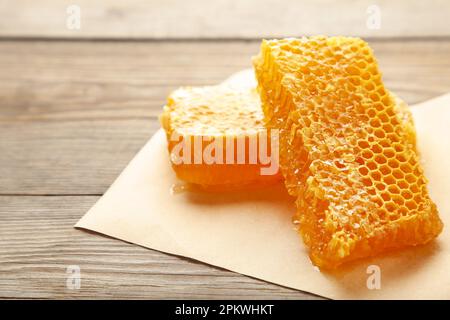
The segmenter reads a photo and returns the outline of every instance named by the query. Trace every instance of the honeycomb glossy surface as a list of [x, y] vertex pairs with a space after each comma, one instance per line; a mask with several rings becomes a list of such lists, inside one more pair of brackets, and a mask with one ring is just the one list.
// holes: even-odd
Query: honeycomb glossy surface
[[254, 65], [267, 126], [281, 129], [280, 154], [280, 163], [288, 192], [296, 197], [297, 217], [300, 232], [310, 251], [310, 256], [314, 264], [324, 268], [334, 268], [347, 261], [380, 253], [393, 248], [426, 243], [438, 235], [443, 227], [436, 207], [429, 196], [424, 175], [415, 148], [415, 132], [411, 117], [405, 105], [385, 89], [374, 55], [367, 43], [358, 38], [316, 36], [308, 38], [263, 41], [260, 54], [254, 58]]
[[[234, 161], [230, 164], [226, 163], [218, 164], [195, 164], [193, 160], [189, 163], [176, 164], [172, 162], [172, 166], [179, 178], [187, 182], [199, 185], [206, 189], [214, 191], [228, 191], [260, 186], [273, 183], [280, 180], [282, 174], [268, 175], [261, 175], [261, 164], [250, 163], [248, 154], [250, 150], [249, 139], [254, 139], [258, 140], [261, 133], [266, 131], [263, 120], [264, 116], [261, 107], [260, 99], [255, 88], [251, 89], [247, 88], [240, 89], [224, 85], [195, 87], [183, 87], [176, 90], [168, 96], [168, 101], [160, 118], [162, 125], [166, 132], [169, 143], [169, 151], [171, 153], [178, 140], [173, 141], [170, 137], [175, 132], [184, 139], [190, 141], [193, 147], [195, 138], [208, 139], [222, 139], [222, 153], [224, 159], [231, 145], [226, 143], [227, 139], [233, 143]], [[237, 163], [237, 138], [245, 138], [245, 155], [246, 163]], [[208, 144], [203, 143], [202, 153]]]

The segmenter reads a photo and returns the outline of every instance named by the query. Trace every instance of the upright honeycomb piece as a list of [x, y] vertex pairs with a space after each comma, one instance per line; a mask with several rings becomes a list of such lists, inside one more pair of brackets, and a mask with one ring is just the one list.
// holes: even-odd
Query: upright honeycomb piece
[[317, 266], [325, 268], [334, 268], [347, 261], [380, 253], [392, 248], [423, 244], [435, 238], [441, 231], [443, 226], [434, 203], [429, 198], [426, 181], [415, 150], [415, 133], [410, 114], [402, 103], [396, 103], [396, 99], [384, 87], [374, 54], [365, 41], [357, 38], [316, 36], [309, 38], [263, 41], [260, 54], [253, 59], [267, 126], [280, 129], [280, 165], [289, 193], [296, 197], [297, 213], [301, 235], [310, 249], [310, 257]]
[[[172, 166], [178, 177], [187, 182], [198, 185], [205, 189], [212, 191], [229, 191], [270, 184], [280, 180], [282, 174], [262, 174], [261, 169], [270, 165], [259, 161], [258, 156], [252, 161], [250, 154], [257, 152], [249, 140], [253, 140], [258, 146], [259, 140], [267, 136], [266, 129], [263, 123], [263, 114], [259, 97], [255, 88], [248, 88], [240, 89], [230, 85], [219, 85], [217, 86], [195, 87], [185, 87], [175, 90], [169, 97], [160, 120], [167, 135], [169, 150], [171, 154]], [[191, 151], [188, 161], [180, 161], [176, 154], [176, 147], [182, 141], [189, 142]], [[220, 142], [211, 154], [220, 156], [221, 161], [210, 163], [203, 159], [203, 155], [208, 147], [212, 145], [213, 140]], [[203, 141], [200, 150], [194, 150], [195, 141]], [[194, 157], [200, 153], [201, 163], [197, 162]], [[239, 159], [239, 153], [243, 149], [242, 155]], [[238, 139], [244, 144], [239, 145]], [[270, 138], [266, 142], [270, 144]], [[276, 165], [278, 169], [278, 158]], [[268, 150], [270, 154], [270, 145]]]

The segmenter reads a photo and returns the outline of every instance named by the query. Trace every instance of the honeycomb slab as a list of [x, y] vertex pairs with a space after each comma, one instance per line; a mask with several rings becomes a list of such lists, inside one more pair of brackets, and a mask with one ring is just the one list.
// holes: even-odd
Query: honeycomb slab
[[[183, 87], [176, 90], [168, 97], [168, 101], [160, 118], [163, 127], [166, 131], [172, 166], [179, 178], [207, 190], [214, 191], [230, 191], [263, 186], [280, 181], [281, 175], [278, 171], [271, 174], [262, 174], [261, 170], [271, 164], [261, 162], [259, 149], [260, 142], [265, 141], [267, 148], [267, 155], [271, 155], [271, 141], [263, 120], [264, 116], [261, 107], [260, 99], [255, 88], [239, 88], [229, 85], [218, 85], [201, 87]], [[181, 140], [189, 144], [189, 161], [179, 162], [176, 158], [183, 157], [183, 153], [176, 150]], [[203, 156], [208, 148], [213, 150], [209, 152], [217, 161], [206, 162]], [[201, 147], [196, 149], [196, 141], [202, 141]], [[279, 159], [274, 159], [277, 167]]]
[[415, 148], [415, 132], [409, 112], [384, 86], [373, 52], [366, 42], [358, 38], [317, 36], [308, 38], [263, 41], [259, 55], [253, 60], [266, 123], [268, 127], [280, 129], [280, 164], [288, 192], [296, 198], [297, 211], [296, 218], [299, 222], [299, 230], [309, 250], [312, 262], [321, 268], [334, 268], [348, 261], [381, 253], [391, 249], [427, 243], [438, 235], [443, 227], [436, 206], [430, 198], [427, 189], [427, 183]]

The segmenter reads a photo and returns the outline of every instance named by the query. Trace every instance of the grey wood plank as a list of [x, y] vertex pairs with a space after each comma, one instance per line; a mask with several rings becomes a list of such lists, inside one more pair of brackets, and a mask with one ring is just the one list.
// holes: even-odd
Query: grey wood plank
[[[319, 297], [258, 280], [191, 260], [144, 248], [107, 237], [73, 228], [74, 223], [98, 200], [98, 196], [0, 196], [0, 298], [32, 298], [49, 299], [62, 298], [95, 299], [239, 299], [316, 299]], [[73, 289], [67, 285], [67, 267], [76, 265], [80, 268], [81, 278], [80, 289]]]
[[[447, 0], [399, 0], [395, 1], [383, 0], [346, 0], [342, 1], [326, 0], [306, 0], [302, 1], [288, 0], [249, 0], [245, 1], [233, 0], [220, 0], [164, 1], [129, 0], [121, 2], [110, 0], [94, 1], [84, 0], [70, 1], [48, 0], [35, 1], [27, 0], [1, 0], [0, 5], [0, 37], [52, 37], [75, 38], [146, 38], [150, 39], [185, 38], [198, 39], [239, 38], [282, 37], [318, 34], [339, 35], [356, 35], [368, 37], [409, 37], [450, 36], [448, 15], [450, 4]], [[81, 21], [80, 29], [71, 29], [66, 26], [69, 16], [66, 12], [68, 5], [79, 5]], [[367, 22], [375, 13], [368, 8], [374, 5], [378, 6], [381, 19], [380, 29], [368, 28]]]

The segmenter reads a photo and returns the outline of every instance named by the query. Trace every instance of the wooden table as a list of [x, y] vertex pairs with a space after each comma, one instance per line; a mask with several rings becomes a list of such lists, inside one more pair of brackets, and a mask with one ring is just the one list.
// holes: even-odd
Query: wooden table
[[[82, 11], [81, 30], [67, 30], [65, 23], [67, 2], [53, 0], [35, 1], [0, 1], [0, 298], [289, 298], [316, 299], [313, 295], [281, 287], [197, 262], [147, 249], [100, 235], [74, 229], [73, 225], [99, 198], [139, 149], [159, 127], [157, 117], [168, 93], [180, 85], [205, 85], [219, 82], [232, 73], [250, 67], [250, 57], [257, 52], [261, 37], [299, 36], [305, 34], [354, 34], [366, 37], [376, 52], [387, 86], [411, 104], [423, 101], [450, 90], [450, 25], [447, 17], [450, 7], [447, 1], [415, 2], [399, 1], [394, 5], [387, 1], [379, 1], [383, 18], [381, 30], [370, 30], [365, 25], [366, 9], [372, 1], [323, 2], [305, 1], [300, 7], [294, 2], [263, 1], [258, 4], [242, 1], [194, 1], [189, 4], [159, 1], [128, 1], [121, 5], [112, 2], [77, 1]], [[80, 290], [68, 289], [66, 268], [71, 265], [80, 265], [82, 277]]]

